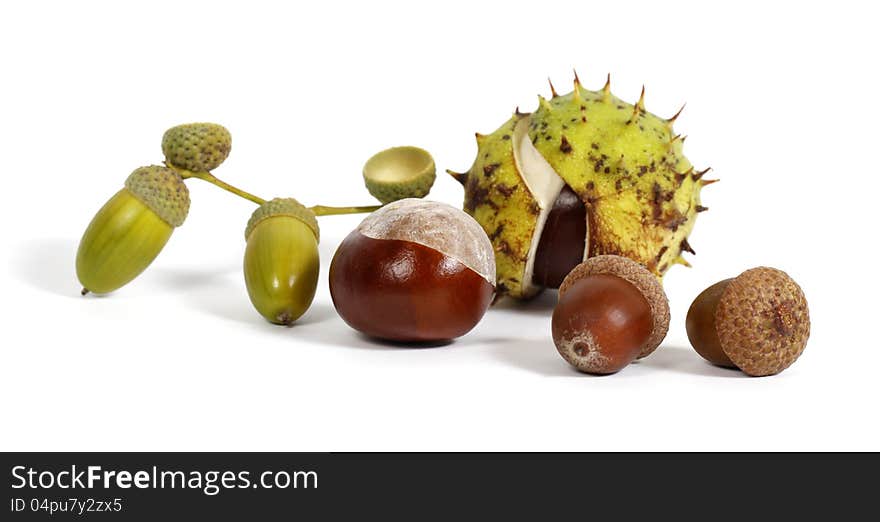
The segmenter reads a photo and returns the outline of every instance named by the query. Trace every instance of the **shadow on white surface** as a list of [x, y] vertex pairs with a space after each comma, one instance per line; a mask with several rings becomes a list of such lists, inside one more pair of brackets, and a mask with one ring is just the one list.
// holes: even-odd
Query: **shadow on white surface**
[[[560, 357], [552, 343], [547, 340], [533, 339], [524, 339], [499, 342], [492, 352], [496, 359], [515, 367], [545, 376], [562, 377], [609, 377], [598, 375], [592, 375], [579, 372], [569, 365]], [[730, 378], [749, 378], [738, 370], [715, 366], [702, 359], [699, 355], [689, 348], [662, 346], [651, 355], [644, 359], [633, 363], [634, 368], [626, 368], [614, 375], [627, 377], [632, 376], [643, 378], [640, 372], [632, 372], [636, 367], [687, 374], [698, 376]]]
[[587, 375], [577, 371], [565, 362], [558, 354], [552, 343], [549, 339], [527, 339], [509, 340], [497, 343], [498, 345], [492, 349], [492, 354], [497, 360], [518, 368], [546, 376], [559, 377], [581, 377]]
[[152, 276], [156, 285], [166, 289], [171, 292], [178, 293], [210, 289], [217, 286], [234, 273], [240, 270], [236, 267], [209, 266], [196, 268], [184, 268], [154, 267]]
[[656, 370], [670, 371], [698, 376], [735, 378], [749, 378], [739, 370], [715, 366], [705, 360], [690, 347], [660, 346], [654, 353], [643, 359], [632, 364]]
[[[259, 315], [250, 303], [240, 271], [240, 267], [232, 266], [200, 269], [164, 269], [157, 274], [157, 284], [184, 295], [188, 303], [199, 311], [229, 321], [251, 325], [261, 326], [269, 335], [276, 335], [278, 330], [284, 331], [302, 326], [317, 324], [331, 319], [335, 314], [331, 307], [315, 302], [305, 314], [290, 327], [270, 324]], [[241, 283], [237, 282], [236, 278], [242, 279]]]
[[75, 266], [77, 242], [69, 239], [53, 238], [47, 238], [27, 241], [17, 247], [18, 253], [13, 259], [11, 268], [14, 276], [29, 285], [40, 290], [62, 296], [79, 298], [81, 288], [77, 280]]
[[155, 274], [157, 285], [183, 296], [188, 305], [199, 311], [225, 320], [253, 324], [260, 318], [249, 304], [244, 289], [234, 284], [231, 280], [233, 273], [238, 271], [233, 267], [225, 268], [214, 268], [201, 269], [181, 268], [170, 269], [165, 268]]
[[293, 326], [294, 329], [297, 325], [316, 325], [331, 320], [337, 316], [335, 309], [330, 305], [322, 303], [313, 303], [308, 310]]
[[[297, 332], [297, 340], [344, 349], [388, 351], [398, 351], [405, 352], [415, 350], [447, 348], [452, 348], [462, 345], [462, 339], [448, 341], [415, 343], [403, 343], [384, 340], [367, 336], [356, 331], [346, 325], [341, 320], [332, 327], [322, 326], [303, 329]], [[328, 305], [316, 304], [319, 316], [328, 315], [322, 321], [338, 317], [332, 306]]]

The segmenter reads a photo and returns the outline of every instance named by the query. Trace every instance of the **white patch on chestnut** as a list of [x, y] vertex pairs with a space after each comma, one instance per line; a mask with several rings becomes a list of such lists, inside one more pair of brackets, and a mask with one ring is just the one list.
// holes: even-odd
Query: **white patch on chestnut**
[[443, 203], [412, 198], [392, 202], [377, 210], [363, 220], [356, 230], [369, 238], [381, 240], [399, 240], [413, 242], [443, 253], [460, 262], [484, 278], [494, 286], [496, 279], [496, 269], [492, 245], [483, 228], [470, 216], [461, 210]]

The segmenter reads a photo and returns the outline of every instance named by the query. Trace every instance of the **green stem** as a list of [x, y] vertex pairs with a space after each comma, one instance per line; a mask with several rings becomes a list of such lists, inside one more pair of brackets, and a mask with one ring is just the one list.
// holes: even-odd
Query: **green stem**
[[[266, 203], [264, 199], [233, 186], [219, 179], [209, 172], [197, 172], [191, 171], [166, 163], [168, 167], [174, 170], [184, 179], [196, 178], [207, 182], [227, 191], [259, 205]], [[338, 207], [320, 205], [316, 205], [309, 208], [317, 216], [339, 215], [350, 214], [369, 213], [379, 209], [383, 205]]]
[[343, 207], [337, 207], [318, 205], [310, 207], [310, 209], [317, 216], [340, 215], [348, 214], [369, 213], [379, 209], [383, 205]]
[[259, 205], [265, 204], [266, 200], [231, 185], [219, 179], [209, 172], [195, 172], [169, 165], [169, 167], [176, 171], [184, 179], [194, 178], [202, 180]]

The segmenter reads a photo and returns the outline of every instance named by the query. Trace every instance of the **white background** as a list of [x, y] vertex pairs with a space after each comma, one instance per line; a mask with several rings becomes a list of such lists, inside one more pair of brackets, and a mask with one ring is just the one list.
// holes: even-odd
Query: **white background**
[[[876, 253], [878, 176], [878, 86], [876, 18], [862, 2], [807, 3], [607, 2], [312, 2], [32, 2], [0, 6], [0, 149], [2, 153], [2, 322], [0, 326], [1, 450], [878, 450], [878, 269]], [[242, 279], [243, 227], [255, 206], [194, 179], [191, 183], [192, 211], [155, 263], [138, 280], [107, 298], [81, 298], [74, 272], [75, 247], [90, 218], [136, 166], [161, 162], [160, 138], [167, 126], [192, 121], [217, 121], [232, 130], [233, 154], [214, 174], [264, 197], [294, 196], [309, 204], [368, 204], [359, 169], [371, 154], [390, 145], [415, 144], [431, 150], [440, 168], [467, 169], [475, 155], [474, 131], [491, 132], [516, 108], [532, 111], [549, 75], [560, 92], [569, 90], [573, 66], [588, 87], [599, 88], [610, 71], [615, 94], [633, 102], [645, 83], [648, 110], [667, 117], [688, 102], [676, 129], [689, 136], [685, 152], [697, 167], [712, 166], [722, 182], [704, 190], [702, 213], [691, 238], [694, 268], [673, 267], [665, 280], [674, 316], [669, 335], [655, 355], [611, 377], [590, 377], [571, 370], [555, 352], [549, 332], [552, 292], [524, 305], [501, 303], [468, 335], [448, 346], [428, 349], [389, 347], [365, 340], [340, 321], [329, 300], [326, 273], [334, 248], [361, 219], [356, 216], [322, 218], [322, 277], [312, 309], [291, 329], [268, 325], [251, 309]], [[759, 264], [783, 268], [801, 284], [810, 302], [813, 333], [802, 359], [779, 376], [756, 379], [705, 364], [687, 343], [683, 320], [690, 302], [705, 286]], [[443, 173], [430, 197], [460, 206], [462, 189]]]

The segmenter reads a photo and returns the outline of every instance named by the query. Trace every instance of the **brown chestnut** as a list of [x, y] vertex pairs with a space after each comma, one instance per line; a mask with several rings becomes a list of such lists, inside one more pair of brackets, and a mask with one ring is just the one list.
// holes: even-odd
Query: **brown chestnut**
[[764, 376], [779, 373], [795, 362], [804, 350], [810, 334], [810, 320], [807, 302], [803, 292], [796, 282], [782, 270], [765, 267], [758, 267], [746, 271], [736, 277], [719, 282], [702, 292], [693, 302], [688, 312], [686, 323], [688, 337], [695, 350], [711, 363], [721, 366], [738, 368], [750, 376]]
[[641, 265], [625, 257], [605, 255], [591, 258], [574, 268], [560, 285], [559, 300], [552, 317], [552, 331], [554, 342], [561, 356], [574, 367], [583, 372], [597, 374], [616, 373], [636, 359], [650, 354], [662, 341], [668, 331], [669, 317], [668, 301], [657, 278]]
[[476, 221], [464, 212], [445, 204], [417, 199], [404, 199], [385, 206], [371, 214], [340, 244], [331, 263], [329, 276], [331, 297], [338, 313], [349, 326], [369, 336], [399, 342], [436, 342], [456, 338], [470, 331], [481, 319], [491, 303], [494, 294], [495, 270], [494, 253], [489, 239]]
[[576, 266], [584, 260], [586, 247], [587, 225], [586, 207], [578, 195], [566, 185], [557, 197], [544, 225], [536, 251], [532, 279], [533, 284], [541, 287], [558, 288], [568, 273]]

